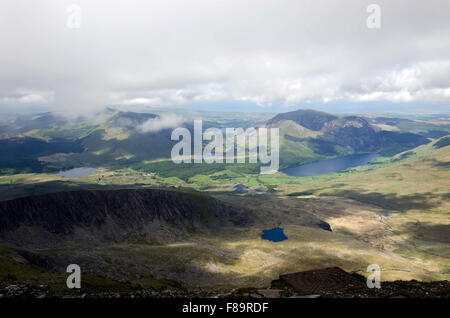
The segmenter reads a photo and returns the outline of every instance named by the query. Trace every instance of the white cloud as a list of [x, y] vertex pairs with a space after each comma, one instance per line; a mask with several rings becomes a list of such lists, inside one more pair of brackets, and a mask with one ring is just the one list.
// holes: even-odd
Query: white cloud
[[152, 132], [157, 132], [166, 129], [175, 128], [181, 126], [185, 122], [185, 118], [175, 114], [170, 113], [164, 114], [158, 117], [149, 119], [141, 125], [136, 128], [139, 132], [143, 133]]
[[0, 97], [0, 103], [9, 104], [37, 104], [46, 103], [50, 101], [53, 97], [52, 92], [39, 91], [35, 91], [23, 90], [20, 89], [13, 92], [6, 94], [2, 97]]
[[359, 91], [348, 92], [344, 97], [354, 101], [366, 101], [387, 100], [395, 102], [409, 102], [414, 101], [438, 103], [450, 103], [450, 60], [433, 61], [421, 62], [404, 68], [383, 73], [372, 79], [370, 78], [363, 80]]
[[[366, 24], [368, 2], [357, 0], [340, 1], [326, 0], [307, 1], [247, 0], [214, 1], [204, 0], [186, 0], [156, 1], [116, 0], [76, 1], [81, 7], [81, 28], [72, 30], [66, 27], [67, 7], [73, 0], [42, 0], [32, 4], [23, 0], [3, 0], [0, 4], [0, 36], [3, 40], [0, 63], [0, 106], [26, 102], [47, 104], [63, 114], [94, 113], [108, 104], [168, 106], [198, 101], [249, 100], [263, 106], [276, 102], [294, 105], [303, 102], [345, 99], [359, 101], [385, 100], [406, 102], [415, 101], [449, 104], [450, 35], [450, 1], [379, 0], [382, 18], [382, 29], [367, 29]], [[19, 89], [34, 92], [50, 92], [20, 99], [11, 98]]]

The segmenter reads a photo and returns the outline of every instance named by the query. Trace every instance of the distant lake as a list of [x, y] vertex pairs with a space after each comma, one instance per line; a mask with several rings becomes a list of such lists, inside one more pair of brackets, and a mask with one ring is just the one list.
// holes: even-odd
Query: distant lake
[[390, 216], [388, 215], [394, 214], [401, 213], [399, 212], [384, 210], [376, 213], [378, 214], [376, 215], [386, 216]]
[[358, 154], [340, 157], [332, 159], [323, 160], [316, 162], [287, 168], [280, 171], [291, 176], [299, 176], [299, 177], [320, 175], [325, 174], [341, 171], [349, 168], [358, 166], [365, 165], [373, 160], [379, 156], [379, 154], [372, 153], [368, 154]]
[[269, 240], [274, 242], [278, 242], [282, 241], [287, 240], [287, 236], [284, 233], [282, 228], [273, 228], [275, 229], [265, 230], [263, 232], [262, 239]]
[[60, 171], [57, 175], [62, 177], [69, 178], [76, 178], [86, 176], [91, 174], [95, 172], [96, 170], [96, 168], [86, 167], [78, 167], [80, 168], [75, 168], [68, 170]]

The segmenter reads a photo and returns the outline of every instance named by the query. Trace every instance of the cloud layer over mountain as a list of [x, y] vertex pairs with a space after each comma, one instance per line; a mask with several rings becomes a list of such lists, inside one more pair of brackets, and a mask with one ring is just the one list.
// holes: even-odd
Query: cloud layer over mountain
[[138, 131], [143, 133], [152, 132], [157, 132], [166, 129], [179, 127], [181, 125], [185, 122], [184, 118], [178, 115], [171, 113], [163, 114], [158, 117], [149, 119], [141, 125], [137, 127]]
[[[94, 112], [109, 104], [169, 106], [199, 101], [236, 100], [252, 101], [263, 106], [277, 101], [292, 105], [307, 102], [327, 102], [333, 100], [450, 103], [450, 2], [445, 0], [415, 1], [403, 0], [375, 2], [381, 7], [381, 29], [369, 29], [366, 25], [368, 1], [353, 0], [339, 1], [283, 1], [223, 0], [119, 1], [114, 0], [74, 1], [39, 1], [5, 0], [0, 3], [0, 36], [2, 40], [0, 55], [0, 107], [15, 105], [48, 105], [63, 114], [76, 114]], [[80, 7], [80, 28], [69, 28], [74, 13], [71, 3]]]

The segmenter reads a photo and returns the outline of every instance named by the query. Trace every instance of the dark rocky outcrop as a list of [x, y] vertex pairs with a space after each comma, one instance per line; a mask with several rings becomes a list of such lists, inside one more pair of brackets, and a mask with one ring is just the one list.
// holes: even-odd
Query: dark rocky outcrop
[[90, 190], [63, 192], [21, 198], [0, 202], [0, 240], [12, 243], [16, 245], [44, 244], [66, 238], [89, 239], [106, 239], [121, 240], [132, 235], [152, 235], [162, 231], [185, 232], [212, 229], [225, 226], [242, 226], [249, 225], [254, 221], [249, 212], [242, 210], [201, 193], [174, 190], [148, 189], [120, 189], [118, 190]]
[[302, 293], [309, 294], [320, 294], [332, 292], [342, 292], [350, 289], [364, 286], [364, 281], [361, 276], [360, 278], [350, 274], [338, 267], [330, 267], [332, 268], [327, 268], [280, 275], [280, 281], [284, 282], [292, 286], [296, 290]]
[[380, 135], [369, 125], [367, 121], [360, 117], [352, 116], [348, 116], [346, 117], [341, 117], [326, 123], [323, 128], [324, 134], [323, 139], [333, 142], [338, 145], [352, 147], [357, 152], [370, 152], [378, 150], [381, 146], [381, 142]]
[[322, 220], [321, 219], [318, 225], [318, 226], [324, 230], [332, 232], [332, 228], [331, 228], [330, 224]]
[[251, 288], [214, 290], [197, 288], [184, 288], [175, 282], [168, 282], [167, 286], [129, 289], [131, 285], [124, 283], [118, 283], [112, 288], [107, 289], [95, 286], [87, 286], [83, 283], [80, 289], [64, 289], [60, 291], [52, 285], [39, 283], [34, 280], [19, 282], [14, 281], [0, 282], [0, 298], [44, 298], [48, 297], [93, 298], [197, 298], [243, 298], [251, 300], [253, 298], [314, 298], [318, 297], [327, 298], [409, 298], [413, 299], [422, 298], [450, 298], [450, 282], [446, 281], [421, 282], [417, 281], [404, 281], [382, 282], [382, 288], [367, 288], [364, 283], [362, 287], [343, 290], [325, 291], [321, 294], [307, 295], [294, 289], [289, 285], [280, 285], [278, 281], [271, 282], [274, 288], [266, 289]]

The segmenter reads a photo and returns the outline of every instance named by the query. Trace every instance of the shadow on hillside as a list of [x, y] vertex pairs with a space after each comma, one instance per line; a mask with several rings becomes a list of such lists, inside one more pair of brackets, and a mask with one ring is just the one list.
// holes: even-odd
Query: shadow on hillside
[[338, 190], [325, 195], [330, 195], [349, 198], [358, 201], [381, 207], [387, 209], [391, 209], [401, 211], [405, 211], [413, 209], [420, 209], [424, 210], [433, 208], [439, 206], [440, 202], [432, 201], [435, 199], [445, 199], [442, 195], [429, 192], [425, 193], [419, 193], [408, 195], [384, 194], [376, 192], [365, 193], [354, 190]]
[[[287, 194], [286, 196], [290, 197], [307, 196], [312, 195], [316, 195], [319, 191], [326, 190], [330, 189], [330, 187], [326, 186], [325, 187], [313, 188], [307, 190], [296, 192], [292, 192]], [[349, 184], [343, 183], [337, 183], [332, 185], [333, 188], [341, 188], [346, 186]]]
[[409, 222], [404, 227], [404, 233], [410, 233], [416, 238], [421, 240], [438, 242], [447, 244], [450, 243], [450, 224], [431, 224], [428, 222]]
[[450, 168], [450, 162], [444, 161], [440, 161], [433, 158], [434, 159], [430, 159], [427, 161], [430, 161], [432, 166], [438, 168], [442, 168], [446, 169]]

